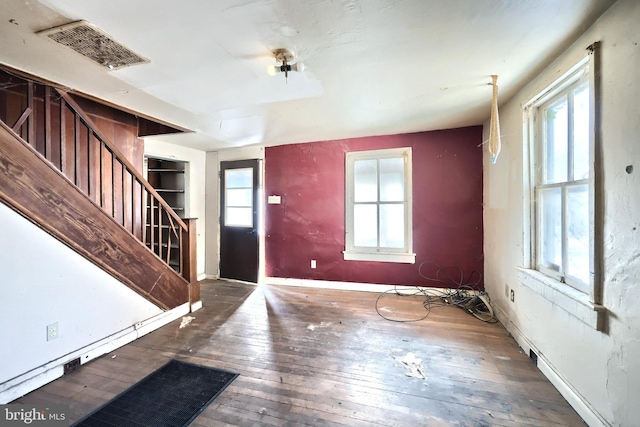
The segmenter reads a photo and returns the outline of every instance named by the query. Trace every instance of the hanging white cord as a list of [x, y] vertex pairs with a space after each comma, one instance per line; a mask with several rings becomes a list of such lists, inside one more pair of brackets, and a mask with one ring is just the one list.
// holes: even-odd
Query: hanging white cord
[[497, 75], [492, 75], [492, 81], [493, 91], [491, 113], [490, 124], [489, 147], [492, 163], [496, 163], [499, 154], [501, 149], [499, 122], [498, 111], [498, 104], [497, 95], [498, 97]]

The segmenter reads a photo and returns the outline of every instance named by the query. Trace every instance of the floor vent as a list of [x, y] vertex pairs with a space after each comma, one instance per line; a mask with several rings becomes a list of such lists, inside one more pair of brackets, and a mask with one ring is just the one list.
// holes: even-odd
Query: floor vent
[[54, 41], [70, 48], [110, 70], [114, 70], [125, 67], [150, 62], [114, 40], [108, 35], [96, 27], [86, 21], [82, 20], [38, 32], [37, 34], [47, 37]]
[[81, 363], [80, 362], [80, 358], [76, 358], [64, 364], [64, 369], [63, 373], [66, 374], [75, 370], [79, 368]]
[[529, 356], [530, 358], [534, 363], [537, 367], [538, 355], [531, 349], [530, 348]]

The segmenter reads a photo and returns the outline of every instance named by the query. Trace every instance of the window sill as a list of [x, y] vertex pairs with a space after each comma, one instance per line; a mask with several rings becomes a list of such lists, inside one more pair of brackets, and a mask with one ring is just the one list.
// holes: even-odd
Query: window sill
[[376, 253], [354, 252], [343, 251], [344, 260], [355, 261], [369, 261], [380, 262], [403, 263], [415, 264], [415, 260], [416, 254], [412, 253]]
[[604, 306], [590, 302], [590, 296], [535, 270], [518, 268], [518, 276], [520, 283], [533, 291], [581, 321], [599, 331], [602, 331], [604, 316], [606, 309]]

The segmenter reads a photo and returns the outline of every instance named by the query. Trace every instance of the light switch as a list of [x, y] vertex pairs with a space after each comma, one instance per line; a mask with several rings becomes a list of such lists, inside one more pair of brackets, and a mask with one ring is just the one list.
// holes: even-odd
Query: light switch
[[277, 195], [269, 195], [268, 198], [268, 204], [281, 204], [281, 196]]

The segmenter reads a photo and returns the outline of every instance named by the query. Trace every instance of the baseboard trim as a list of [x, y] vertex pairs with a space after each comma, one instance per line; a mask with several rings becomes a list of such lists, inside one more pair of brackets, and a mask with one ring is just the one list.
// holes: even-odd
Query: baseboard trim
[[513, 337], [526, 354], [530, 354], [531, 350], [537, 354], [537, 367], [574, 409], [583, 420], [591, 427], [610, 427], [610, 424], [605, 421], [598, 413], [566, 380], [534, 345], [516, 325], [511, 320], [505, 312], [500, 306], [494, 304], [494, 312], [497, 318]]
[[202, 300], [199, 300], [192, 304], [191, 305], [191, 312], [194, 312], [202, 308], [203, 306]]
[[70, 353], [16, 377], [0, 385], [0, 404], [6, 404], [64, 375], [64, 364], [79, 357], [82, 365], [98, 357], [113, 351], [189, 313], [191, 304], [185, 303], [171, 310], [166, 311], [151, 318], [135, 324], [129, 327]]
[[377, 292], [381, 293], [393, 289], [397, 287], [399, 290], [412, 288], [412, 286], [404, 285], [373, 284], [367, 283], [345, 282], [328, 281], [304, 279], [270, 277], [266, 277], [264, 283], [271, 285], [278, 285], [300, 287], [320, 288], [329, 289], [371, 292]]

